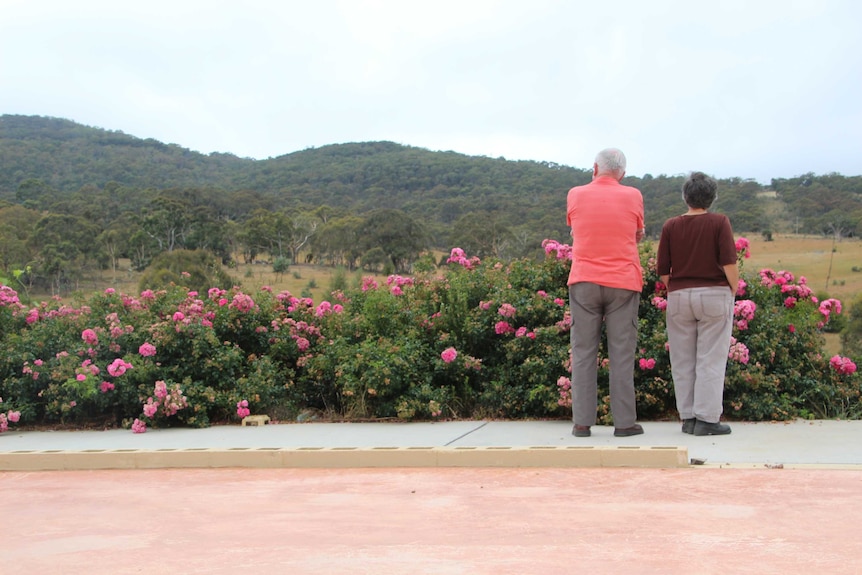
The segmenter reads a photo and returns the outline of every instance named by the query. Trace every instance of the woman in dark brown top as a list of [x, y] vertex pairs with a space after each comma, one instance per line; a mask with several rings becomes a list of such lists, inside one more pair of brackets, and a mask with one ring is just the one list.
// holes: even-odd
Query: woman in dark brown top
[[730, 426], [720, 423], [723, 406], [724, 379], [733, 324], [734, 300], [739, 278], [734, 238], [730, 222], [726, 215], [707, 212], [716, 197], [717, 182], [702, 172], [693, 172], [683, 184], [683, 198], [689, 209], [685, 214], [666, 220], [662, 230], [658, 249], [657, 268], [662, 281], [668, 288], [667, 328], [672, 374], [678, 411], [683, 422], [682, 431], [696, 435], [722, 435], [731, 433]]

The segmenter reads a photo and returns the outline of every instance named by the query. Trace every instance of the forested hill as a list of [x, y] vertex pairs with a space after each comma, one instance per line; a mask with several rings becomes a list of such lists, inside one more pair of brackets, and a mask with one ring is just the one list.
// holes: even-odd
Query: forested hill
[[14, 200], [17, 188], [27, 179], [37, 179], [60, 193], [76, 192], [85, 186], [101, 187], [112, 181], [128, 187], [145, 188], [158, 188], [200, 186], [222, 187], [234, 173], [254, 164], [253, 160], [240, 158], [227, 154], [206, 155], [191, 151], [174, 144], [165, 144], [153, 139], [142, 139], [119, 132], [84, 126], [68, 120], [48, 117], [0, 115], [0, 199]]
[[[439, 244], [448, 241], [443, 232], [464, 219], [477, 216], [509, 230], [526, 243], [545, 237], [565, 237], [565, 193], [570, 187], [590, 181], [590, 170], [542, 162], [520, 161], [469, 156], [453, 152], [438, 152], [387, 142], [346, 143], [309, 149], [266, 160], [255, 160], [222, 153], [202, 154], [171, 144], [87, 126], [54, 117], [0, 115], [0, 200], [49, 210], [69, 196], [98, 198], [107, 188], [134, 207], [134, 198], [150, 198], [153, 191], [167, 191], [218, 207], [223, 216], [240, 222], [255, 206], [275, 210], [286, 208], [307, 210], [323, 206], [360, 215], [379, 208], [399, 209], [427, 225]], [[862, 176], [806, 174], [797, 178], [772, 180], [771, 187], [736, 178], [722, 180], [716, 209], [729, 215], [737, 231], [750, 233], [768, 230], [855, 234], [862, 232]], [[648, 234], [656, 236], [664, 219], [683, 210], [680, 194], [682, 175], [627, 177], [624, 182], [642, 189], [646, 205]]]

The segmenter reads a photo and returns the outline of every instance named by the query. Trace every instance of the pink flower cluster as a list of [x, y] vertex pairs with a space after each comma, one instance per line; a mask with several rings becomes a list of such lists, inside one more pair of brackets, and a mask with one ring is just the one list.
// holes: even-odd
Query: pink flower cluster
[[515, 316], [517, 311], [515, 307], [508, 303], [504, 303], [498, 308], [498, 312], [500, 316], [511, 318]]
[[738, 253], [744, 253], [744, 257], [749, 259], [750, 255], [750, 241], [743, 237], [740, 237], [735, 243], [735, 248]]
[[[319, 341], [323, 338], [320, 328], [303, 321], [298, 321], [289, 317], [282, 320], [273, 320], [271, 326], [274, 331], [279, 331], [286, 327], [290, 333], [290, 337], [295, 341], [299, 351], [304, 352], [310, 348], [312, 339]], [[333, 312], [340, 306], [333, 306]]]
[[731, 344], [729, 349], [728, 358], [743, 364], [748, 364], [749, 360], [749, 350], [745, 344], [736, 340], [735, 338], [731, 337]]
[[[26, 375], [30, 375], [34, 381], [39, 378], [40, 372], [33, 369], [29, 364], [29, 362], [25, 361], [23, 366], [22, 373]], [[36, 368], [41, 367], [44, 363], [42, 359], [35, 359], [33, 364]]]
[[481, 262], [479, 258], [474, 256], [468, 259], [465, 254], [464, 250], [456, 247], [451, 250], [449, 258], [446, 261], [446, 263], [456, 263], [469, 270], [474, 268], [480, 264]]
[[82, 363], [80, 367], [76, 369], [76, 380], [81, 382], [86, 381], [89, 375], [95, 376], [99, 375], [101, 371], [90, 359], [85, 359]]
[[0, 307], [9, 307], [16, 311], [24, 309], [23, 305], [20, 301], [17, 292], [13, 289], [5, 285], [0, 285]]
[[139, 354], [144, 357], [153, 357], [156, 353], [156, 347], [148, 342], [144, 342], [139, 348]]
[[315, 310], [315, 317], [322, 317], [326, 315], [334, 313], [338, 314], [343, 312], [344, 308], [341, 304], [332, 304], [328, 301], [322, 301]]
[[[177, 332], [181, 332], [184, 326], [190, 325], [194, 322], [198, 322], [205, 327], [213, 327], [212, 321], [215, 317], [215, 312], [205, 310], [204, 301], [196, 297], [197, 292], [189, 292], [186, 300], [179, 305], [177, 310], [172, 316], [173, 321], [177, 324], [175, 328]], [[249, 296], [242, 294], [236, 294], [242, 296], [232, 307], [245, 311], [250, 311], [245, 307], [249, 306], [254, 307], [254, 303]], [[223, 304], [220, 299], [219, 305], [227, 305], [226, 298]], [[211, 290], [207, 293], [216, 293]]]
[[838, 373], [844, 375], [849, 375], [855, 373], [857, 366], [851, 359], [839, 355], [835, 355], [830, 360], [830, 366]]
[[566, 310], [563, 315], [563, 319], [557, 322], [555, 325], [559, 332], [565, 332], [570, 330], [572, 323], [571, 314], [569, 310]]
[[236, 309], [241, 312], [246, 313], [250, 312], [254, 309], [256, 305], [252, 297], [241, 292], [239, 292], [234, 295], [229, 307], [230, 308]]
[[523, 326], [518, 328], [515, 332], [515, 336], [519, 338], [522, 337], [526, 337], [530, 339], [536, 339], [536, 333]]
[[221, 289], [217, 287], [213, 287], [208, 290], [207, 294], [209, 299], [213, 301], [219, 301], [225, 297], [227, 293], [226, 290]]
[[645, 371], [654, 369], [657, 361], [653, 358], [640, 358], [638, 364], [640, 369]]
[[736, 319], [736, 325], [738, 329], [743, 330], [748, 329], [748, 323], [754, 319], [757, 306], [752, 300], [737, 300], [734, 304], [734, 316]]
[[651, 301], [652, 305], [661, 311], [665, 311], [667, 307], [667, 301], [664, 297], [658, 296], [654, 296]]
[[115, 312], [106, 316], [105, 319], [108, 324], [108, 328], [111, 338], [117, 339], [126, 334], [133, 333], [135, 328], [131, 325], [123, 325], [119, 318], [118, 314]]
[[276, 295], [276, 298], [282, 305], [286, 304], [286, 312], [291, 313], [300, 309], [308, 309], [312, 308], [314, 304], [312, 298], [298, 298], [292, 295], [289, 291], [285, 290]]
[[250, 413], [250, 410], [248, 406], [249, 405], [247, 400], [243, 399], [236, 404], [237, 410], [237, 416], [241, 418], [249, 417]]
[[[143, 405], [143, 416], [149, 418], [153, 418], [159, 413], [169, 417], [174, 415], [180, 410], [188, 406], [187, 398], [183, 395], [179, 384], [175, 384], [173, 388], [169, 389], [165, 381], [160, 380], [155, 382], [154, 387], [154, 394], [155, 398], [149, 397]], [[136, 433], [142, 433], [146, 431], [146, 426], [145, 422], [135, 419], [141, 423], [136, 427], [134, 423], [131, 430]]]
[[36, 323], [40, 318], [40, 312], [36, 307], [30, 310], [25, 318], [25, 322], [29, 325]]
[[562, 244], [554, 240], [546, 239], [541, 244], [547, 255], [555, 254], [556, 259], [561, 260], [572, 260], [572, 247], [566, 244]]
[[132, 364], [131, 364], [120, 358], [116, 358], [112, 363], [108, 365], [107, 369], [109, 374], [113, 377], [118, 377], [123, 375], [127, 370], [132, 368]]
[[83, 341], [89, 345], [93, 346], [98, 345], [98, 337], [95, 331], [91, 329], [86, 329], [82, 331], [81, 337]]
[[495, 333], [499, 335], [510, 333], [515, 333], [515, 328], [511, 326], [508, 322], [504, 321], [500, 321], [495, 324]]
[[158, 401], [154, 401], [152, 397], [149, 397], [147, 401], [143, 406], [143, 413], [145, 417], [151, 418], [155, 416], [158, 411], [160, 404]]
[[466, 354], [463, 354], [462, 356], [465, 369], [471, 369], [475, 371], [480, 371], [482, 368], [482, 360]]
[[813, 290], [807, 285], [807, 281], [804, 276], [800, 276], [798, 284], [787, 284], [781, 285], [781, 292], [795, 298], [800, 301], [805, 300], [809, 300], [816, 301], [816, 299], [813, 295]]
[[819, 311], [824, 317], [824, 321], [828, 321], [832, 312], [836, 313], [834, 314], [840, 315], [842, 311], [842, 306], [840, 301], [836, 299], [830, 298], [821, 302], [819, 306]]
[[800, 301], [809, 300], [816, 302], [818, 300], [813, 295], [813, 290], [807, 285], [807, 281], [804, 276], [800, 276], [798, 283], [794, 283], [795, 279], [791, 272], [783, 270], [776, 272], [773, 270], [767, 268], [760, 270], [761, 284], [768, 288], [778, 287], [782, 293], [786, 296], [783, 304], [786, 308], [791, 309]]
[[[20, 419], [20, 412], [18, 411], [9, 410], [5, 413], [0, 412], [0, 433], [4, 432], [8, 430], [9, 423], [17, 423]], [[4, 401], [0, 398], [0, 404]]]
[[[773, 269], [765, 268], [760, 270], [759, 274], [761, 278], [761, 285], [770, 288], [776, 286], [782, 286], [792, 284], [794, 283], [795, 279], [794, 275], [789, 271], [783, 270], [776, 272]], [[805, 283], [804, 278], [801, 278], [802, 283]]]
[[442, 407], [438, 402], [434, 400], [430, 400], [428, 404], [429, 412], [432, 417], [440, 417], [443, 412]]
[[365, 276], [362, 279], [361, 291], [365, 292], [371, 290], [375, 290], [379, 287], [377, 281], [373, 277], [369, 276]]
[[446, 349], [441, 353], [441, 359], [447, 364], [451, 363], [456, 359], [458, 354], [456, 349], [454, 347], [450, 347]]
[[557, 381], [557, 385], [559, 394], [558, 405], [566, 408], [570, 408], [572, 404], [571, 389], [571, 380], [565, 376], [560, 376]]
[[401, 287], [406, 286], [410, 286], [414, 285], [414, 280], [409, 277], [405, 277], [398, 275], [389, 275], [386, 281], [387, 285], [391, 286], [395, 285]]

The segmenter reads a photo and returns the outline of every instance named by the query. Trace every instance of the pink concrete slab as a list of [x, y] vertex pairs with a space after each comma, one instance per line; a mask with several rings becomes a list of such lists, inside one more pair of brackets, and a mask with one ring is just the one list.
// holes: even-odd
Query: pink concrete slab
[[193, 469], [0, 472], [0, 499], [4, 509], [0, 548], [4, 573], [76, 575], [274, 573], [307, 574], [618, 574], [862, 573], [862, 470], [782, 469], [587, 469], [437, 468], [433, 469]]

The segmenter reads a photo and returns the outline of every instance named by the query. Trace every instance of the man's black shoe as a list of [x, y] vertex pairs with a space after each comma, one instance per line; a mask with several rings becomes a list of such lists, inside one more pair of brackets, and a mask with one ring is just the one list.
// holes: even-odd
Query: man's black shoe
[[635, 424], [631, 427], [627, 428], [615, 428], [614, 433], [614, 437], [626, 437], [643, 434], [645, 432], [640, 424]]

